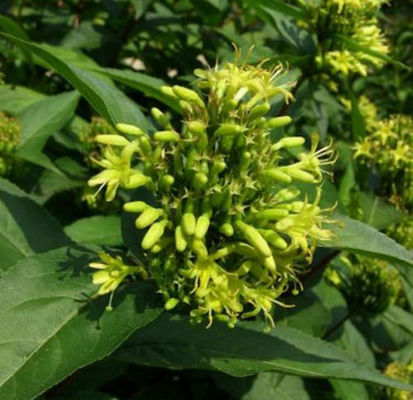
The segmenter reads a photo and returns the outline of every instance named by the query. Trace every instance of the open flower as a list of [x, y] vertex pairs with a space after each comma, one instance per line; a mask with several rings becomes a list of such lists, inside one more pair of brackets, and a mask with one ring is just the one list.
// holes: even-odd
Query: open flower
[[99, 254], [101, 262], [94, 262], [89, 264], [90, 267], [99, 271], [93, 273], [93, 283], [97, 285], [101, 285], [98, 292], [99, 295], [104, 295], [115, 291], [120, 284], [131, 274], [139, 274], [146, 276], [145, 270], [143, 267], [131, 266], [125, 265], [121, 257], [119, 256], [113, 257], [103, 252]]

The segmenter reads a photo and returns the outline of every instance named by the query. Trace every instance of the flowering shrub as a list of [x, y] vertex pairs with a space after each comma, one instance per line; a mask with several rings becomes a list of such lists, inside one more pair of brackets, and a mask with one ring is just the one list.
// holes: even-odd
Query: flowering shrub
[[412, 182], [412, 45], [412, 3], [401, 0], [57, 0], [0, 1], [0, 400], [175, 400], [227, 399], [238, 400], [294, 399], [299, 400], [406, 400], [412, 396], [411, 368], [413, 331]]

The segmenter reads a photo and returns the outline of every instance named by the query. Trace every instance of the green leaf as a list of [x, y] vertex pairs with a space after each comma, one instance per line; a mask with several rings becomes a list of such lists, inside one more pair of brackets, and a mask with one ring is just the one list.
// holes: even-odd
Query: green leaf
[[122, 83], [134, 89], [141, 91], [146, 95], [155, 99], [161, 102], [179, 113], [182, 113], [182, 109], [177, 101], [167, 96], [160, 91], [160, 88], [166, 84], [163, 80], [146, 75], [145, 74], [127, 70], [122, 70], [107, 68], [98, 68], [100, 69], [95, 69], [95, 71], [106, 75], [113, 79]]
[[14, 86], [6, 84], [4, 85], [0, 85], [0, 110], [8, 113], [12, 115], [16, 115], [20, 113], [27, 107], [45, 98], [46, 96], [38, 92], [32, 90], [28, 88], [21, 86]]
[[[4, 32], [25, 40], [29, 40], [29, 38], [25, 31], [22, 28], [16, 21], [10, 18], [3, 15], [0, 15], [0, 32]], [[30, 52], [24, 50], [23, 53], [25, 57], [29, 63], [32, 61], [32, 56], [31, 58]]]
[[48, 50], [48, 46], [41, 45], [22, 40], [7, 34], [1, 34], [12, 42], [31, 52], [54, 68], [56, 72], [64, 78], [76, 89], [80, 92], [98, 113], [113, 124], [120, 123], [125, 123], [137, 125], [144, 129], [149, 130], [152, 126], [143, 115], [138, 106], [122, 92], [91, 71], [86, 70], [67, 62], [61, 60]]
[[308, 18], [306, 12], [303, 10], [288, 4], [284, 1], [276, 0], [244, 0], [244, 4], [249, 7], [256, 8], [254, 9], [261, 8], [268, 8], [269, 10], [273, 10], [281, 13], [285, 15], [305, 22]]
[[36, 185], [30, 193], [31, 197], [39, 204], [43, 204], [56, 194], [65, 191], [77, 188], [84, 187], [88, 170], [73, 159], [68, 157], [62, 157], [55, 160], [54, 162], [56, 166], [61, 172], [57, 173], [52, 170], [43, 170], [37, 181]]
[[257, 9], [258, 13], [264, 21], [271, 24], [276, 28], [287, 45], [301, 56], [303, 55], [314, 54], [316, 50], [316, 46], [312, 37], [308, 31], [299, 27], [292, 18], [285, 18], [284, 14], [267, 7], [262, 6]]
[[108, 355], [115, 349], [132, 333], [155, 319], [161, 310], [151, 307], [153, 288], [142, 284], [138, 284], [118, 291], [114, 299], [114, 312], [105, 312], [106, 298], [92, 300], [89, 296], [96, 292], [96, 287], [91, 282], [86, 266], [95, 256], [94, 252], [77, 246], [55, 250], [20, 261], [5, 273], [0, 281], [1, 324], [0, 329], [0, 398], [10, 400], [31, 400], [78, 369]]
[[369, 347], [361, 333], [357, 329], [348, 319], [343, 325], [341, 330], [337, 332], [337, 336], [333, 338], [333, 343], [340, 346], [355, 357], [357, 361], [369, 367], [374, 368], [375, 364], [376, 364], [374, 355], [372, 351]]
[[398, 306], [392, 305], [384, 312], [383, 317], [394, 324], [398, 325], [398, 326], [406, 331], [413, 336], [413, 315]]
[[95, 216], [78, 220], [64, 228], [65, 232], [73, 241], [84, 244], [89, 244], [108, 245], [115, 246], [123, 244], [121, 232], [121, 220], [119, 216], [108, 216], [98, 215], [100, 216]]
[[[351, 322], [347, 320], [341, 327], [340, 331], [336, 331], [336, 336], [333, 340], [333, 343], [341, 347], [356, 358], [361, 363], [374, 369], [375, 363], [375, 358], [373, 352], [368, 346], [365, 339], [362, 335]], [[330, 382], [338, 398], [342, 400], [351, 400], [355, 399], [360, 400], [369, 400], [369, 395], [365, 385], [359, 382], [352, 382], [341, 380], [331, 379]]]
[[331, 240], [321, 242], [320, 246], [346, 250], [355, 253], [368, 255], [380, 259], [398, 262], [408, 266], [413, 266], [413, 253], [407, 250], [392, 239], [366, 224], [340, 215], [334, 215], [333, 219], [338, 223], [329, 225], [329, 229], [333, 230], [334, 236]]
[[45, 145], [47, 140], [52, 134], [60, 129], [73, 117], [79, 98], [79, 94], [74, 91], [48, 97], [25, 108], [19, 117], [22, 126], [21, 133], [21, 142], [17, 148], [16, 155], [21, 158], [47, 168], [49, 168], [59, 173], [60, 172], [52, 163], [41, 151]]
[[369, 394], [365, 385], [358, 382], [354, 382], [341, 380], [335, 380], [331, 379], [330, 382], [338, 399], [343, 400], [355, 400], [353, 399], [362, 400], [370, 400]]
[[230, 375], [241, 377], [260, 372], [271, 371], [317, 378], [328, 378], [348, 379], [386, 385], [406, 390], [406, 385], [393, 380], [374, 370], [357, 363], [352, 357], [335, 346], [295, 329], [287, 327], [277, 326], [268, 334], [263, 333], [264, 324], [244, 322], [231, 331], [226, 325], [215, 323], [210, 330], [201, 325], [190, 326], [188, 320], [181, 317], [165, 314], [143, 329], [137, 332], [115, 355], [122, 360], [144, 365], [171, 368], [209, 369], [224, 372]]
[[3, 15], [0, 15], [0, 31], [5, 32], [17, 37], [27, 40], [29, 40], [29, 38], [27, 34], [26, 33], [16, 21]]
[[288, 326], [308, 333], [318, 337], [322, 337], [331, 323], [331, 316], [329, 311], [312, 288], [291, 299], [288, 299], [287, 303], [293, 303], [295, 307], [290, 309], [281, 309], [278, 311], [279, 315], [277, 323], [277, 326]]
[[363, 214], [363, 222], [379, 230], [384, 229], [395, 223], [401, 222], [404, 218], [404, 214], [390, 203], [385, 201], [371, 193], [359, 192], [359, 205]]
[[290, 376], [272, 372], [263, 372], [252, 378], [235, 378], [224, 374], [220, 374], [214, 378], [218, 386], [237, 399], [244, 400], [311, 400], [305, 389], [303, 380], [295, 376]]
[[0, 179], [0, 271], [5, 270], [19, 260], [33, 254], [43, 252], [69, 244], [69, 240], [56, 220], [32, 200], [22, 191], [18, 187], [4, 179]]

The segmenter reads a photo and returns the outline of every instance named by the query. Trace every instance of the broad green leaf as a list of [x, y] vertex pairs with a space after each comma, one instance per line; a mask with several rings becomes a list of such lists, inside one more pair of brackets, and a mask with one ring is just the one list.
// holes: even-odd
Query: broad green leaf
[[377, 229], [381, 230], [386, 228], [395, 223], [398, 223], [402, 221], [404, 216], [403, 212], [399, 211], [396, 207], [371, 193], [359, 192], [359, 199], [358, 203], [363, 213], [363, 222]]
[[305, 389], [303, 380], [299, 377], [271, 372], [262, 372], [255, 377], [239, 378], [235, 378], [224, 374], [220, 374], [214, 378], [218, 386], [239, 400], [311, 400]]
[[413, 266], [413, 252], [407, 250], [403, 247], [387, 236], [366, 224], [340, 215], [334, 215], [334, 219], [338, 223], [329, 225], [329, 229], [333, 230], [334, 236], [331, 240], [325, 241], [320, 243], [321, 246], [335, 248], [348, 251], [359, 254], [363, 254], [378, 258], [401, 263], [407, 266]]
[[79, 94], [74, 91], [48, 97], [25, 108], [19, 116], [22, 127], [21, 132], [21, 141], [17, 148], [16, 155], [20, 158], [27, 160], [41, 166], [55, 170], [56, 172], [60, 172], [45, 155], [41, 152], [46, 143], [47, 139], [54, 133], [60, 129], [73, 117], [79, 98]]
[[109, 245], [116, 246], [122, 244], [121, 225], [121, 220], [119, 216], [105, 216], [99, 215], [81, 219], [65, 227], [65, 233], [74, 241], [83, 244], [88, 244]]
[[365, 339], [362, 335], [353, 324], [353, 323], [348, 320], [343, 324], [341, 329], [336, 331], [336, 335], [332, 339], [333, 343], [345, 349], [348, 353], [353, 355], [356, 360], [362, 364], [372, 368], [374, 368], [375, 364], [375, 359], [374, 355], [372, 351], [368, 346]]
[[255, 8], [267, 8], [279, 12], [284, 15], [290, 17], [300, 20], [305, 21], [307, 20], [307, 16], [305, 11], [296, 7], [292, 6], [288, 4], [284, 1], [276, 0], [244, 0], [244, 4], [249, 7]]
[[0, 31], [5, 32], [17, 37], [27, 40], [29, 40], [29, 38], [27, 34], [26, 33], [16, 21], [11, 18], [7, 17], [3, 15], [0, 15]]
[[[333, 337], [333, 343], [341, 347], [356, 358], [361, 364], [374, 368], [375, 364], [375, 360], [373, 352], [368, 346], [365, 339], [352, 323], [348, 320], [342, 325], [341, 329], [335, 332], [335, 337]], [[334, 390], [337, 397], [341, 400], [351, 400], [355, 399], [360, 400], [369, 400], [369, 395], [366, 386], [359, 382], [354, 382], [341, 380], [331, 379], [330, 382]]]
[[293, 303], [294, 307], [290, 309], [286, 308], [278, 311], [280, 315], [277, 322], [277, 326], [286, 326], [294, 328], [313, 335], [317, 337], [322, 337], [331, 323], [332, 318], [329, 311], [315, 292], [313, 287], [309, 290], [306, 290], [299, 295], [283, 300], [288, 304]]
[[4, 179], [0, 179], [0, 271], [5, 270], [19, 260], [33, 254], [43, 252], [69, 244], [69, 240], [56, 220], [32, 200], [22, 191], [18, 187]]
[[274, 10], [266, 5], [261, 5], [256, 8], [257, 12], [264, 21], [274, 26], [278, 31], [285, 42], [291, 47], [295, 54], [300, 56], [304, 55], [313, 54], [316, 50], [316, 46], [312, 37], [308, 31], [297, 26], [293, 19], [285, 16], [282, 12]]
[[325, 278], [322, 278], [319, 283], [312, 288], [313, 293], [318, 296], [323, 307], [330, 312], [330, 324], [327, 330], [328, 331], [337, 325], [341, 321], [345, 318], [348, 313], [348, 306], [346, 301], [341, 292], [335, 287], [327, 282]]
[[138, 106], [130, 99], [119, 90], [91, 71], [83, 69], [70, 63], [61, 60], [48, 50], [49, 47], [22, 40], [7, 34], [2, 34], [10, 41], [31, 52], [51, 66], [76, 89], [80, 92], [98, 113], [113, 124], [120, 123], [125, 123], [137, 125], [144, 129], [150, 129], [151, 125], [143, 115]]
[[406, 311], [398, 306], [392, 305], [384, 312], [383, 317], [406, 331], [413, 336], [413, 314]]
[[401, 388], [406, 386], [391, 379], [372, 369], [358, 363], [349, 355], [337, 347], [293, 328], [277, 326], [268, 334], [263, 333], [263, 324], [242, 322], [237, 328], [230, 331], [226, 325], [215, 323], [210, 330], [201, 325], [190, 326], [188, 320], [182, 317], [165, 314], [143, 329], [137, 332], [115, 355], [122, 360], [144, 365], [171, 368], [209, 369], [224, 372], [233, 376], [246, 376], [260, 372], [271, 371], [317, 378], [332, 378], [356, 380]]
[[[25, 40], [29, 40], [29, 38], [25, 31], [23, 29], [16, 21], [11, 18], [7, 17], [3, 15], [0, 15], [0, 32], [4, 32]], [[32, 58], [30, 52], [23, 50], [24, 55], [28, 62], [32, 62]]]
[[330, 382], [334, 390], [337, 399], [342, 400], [370, 400], [369, 394], [365, 385], [361, 383], [341, 380], [335, 380], [331, 379]]
[[12, 115], [16, 115], [20, 113], [27, 107], [45, 98], [45, 95], [22, 86], [14, 86], [6, 84], [4, 85], [0, 85], [0, 110], [8, 113]]
[[369, 341], [369, 345], [381, 352], [386, 353], [393, 350], [400, 349], [409, 343], [412, 339], [412, 334], [407, 330], [391, 319], [386, 317], [385, 313], [381, 314], [373, 315], [365, 315], [361, 318], [357, 319], [357, 327]]
[[40, 204], [44, 204], [48, 200], [54, 195], [64, 191], [76, 189], [84, 186], [88, 176], [88, 171], [86, 167], [81, 165], [71, 158], [67, 157], [62, 157], [55, 160], [54, 163], [61, 172], [57, 173], [53, 170], [46, 169], [42, 171], [35, 186], [29, 195]]
[[163, 80], [146, 75], [145, 74], [128, 70], [121, 70], [109, 68], [100, 68], [95, 71], [104, 74], [115, 80], [120, 82], [134, 89], [141, 91], [146, 95], [159, 101], [173, 109], [179, 113], [182, 113], [182, 109], [177, 101], [167, 96], [160, 91], [160, 88], [166, 84]]
[[92, 284], [87, 264], [96, 257], [94, 252], [77, 246], [72, 246], [51, 251], [22, 260], [16, 264], [5, 273], [0, 281], [1, 324], [0, 329], [0, 398], [10, 400], [31, 400], [78, 369], [108, 355], [115, 349], [132, 333], [155, 319], [161, 311], [151, 306], [153, 288], [142, 284], [138, 284], [118, 291], [114, 299], [114, 312], [104, 312], [107, 298], [93, 299], [89, 297], [96, 292], [96, 286]]
[[137, 19], [141, 17], [154, 0], [129, 0], [132, 5], [133, 5], [135, 12], [135, 19]]

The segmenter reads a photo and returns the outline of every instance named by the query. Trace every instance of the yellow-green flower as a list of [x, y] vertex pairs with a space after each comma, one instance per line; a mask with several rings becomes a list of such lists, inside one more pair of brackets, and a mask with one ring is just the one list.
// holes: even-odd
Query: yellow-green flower
[[121, 257], [119, 256], [113, 257], [103, 252], [99, 254], [101, 262], [94, 262], [89, 264], [90, 267], [99, 271], [93, 273], [93, 283], [97, 285], [101, 285], [98, 292], [99, 295], [104, 295], [115, 291], [120, 284], [129, 276], [133, 274], [139, 274], [146, 278], [146, 272], [143, 267], [131, 266], [125, 265]]
[[409, 210], [413, 203], [412, 193], [413, 179], [413, 118], [409, 116], [399, 115], [395, 115], [387, 119], [376, 123], [375, 129], [360, 142], [356, 144], [355, 151], [355, 157], [377, 166], [383, 180], [384, 194], [400, 208]]
[[[210, 325], [215, 318], [234, 326], [238, 318], [251, 318], [261, 313], [271, 324], [275, 305], [285, 306], [278, 298], [290, 287], [301, 288], [297, 275], [312, 258], [317, 241], [330, 239], [331, 233], [324, 224], [329, 222], [326, 211], [319, 208], [323, 171], [334, 161], [331, 146], [318, 149], [318, 138], [313, 135], [310, 150], [305, 149], [305, 138], [281, 136], [281, 129], [292, 121], [289, 116], [272, 116], [270, 104], [276, 97], [289, 101], [292, 97], [288, 90], [293, 84], [275, 84], [282, 74], [281, 66], [270, 70], [236, 61], [206, 70], [196, 70], [195, 90], [179, 86], [163, 87], [162, 91], [179, 102], [184, 111], [182, 127], [174, 126], [167, 115], [155, 108], [150, 112], [161, 128], [151, 136], [134, 126], [121, 124], [116, 126], [121, 135], [99, 135], [96, 140], [107, 146], [107, 155], [98, 163], [106, 169], [90, 180], [91, 185], [108, 185], [107, 198], [112, 199], [118, 186], [128, 189], [134, 188], [135, 176], [141, 176], [140, 184], [152, 190], [154, 201], [150, 204], [140, 200], [125, 203], [124, 211], [136, 214], [135, 227], [142, 232], [141, 249], [148, 274], [156, 283], [165, 300], [165, 307], [169, 310], [179, 305], [187, 309], [193, 321], [207, 320]], [[295, 186], [295, 182], [305, 182], [316, 187], [315, 199], [305, 198]], [[275, 129], [279, 134], [276, 141], [270, 139]]]
[[[322, 73], [326, 72], [345, 75], [356, 74], [367, 75], [369, 68], [380, 68], [386, 63], [380, 55], [386, 55], [390, 51], [388, 42], [380, 30], [376, 16], [380, 8], [387, 1], [381, 0], [322, 0], [320, 1], [299, 1], [302, 7], [306, 8], [309, 18], [308, 27], [320, 36], [318, 57], [317, 55], [316, 62]], [[369, 51], [378, 53], [379, 57], [372, 55]]]
[[[398, 380], [404, 383], [409, 384], [413, 384], [413, 362], [407, 365], [397, 361], [388, 365], [384, 371], [384, 374], [390, 377]], [[384, 388], [388, 400], [413, 400], [413, 393], [411, 392], [405, 391], [389, 388]]]

